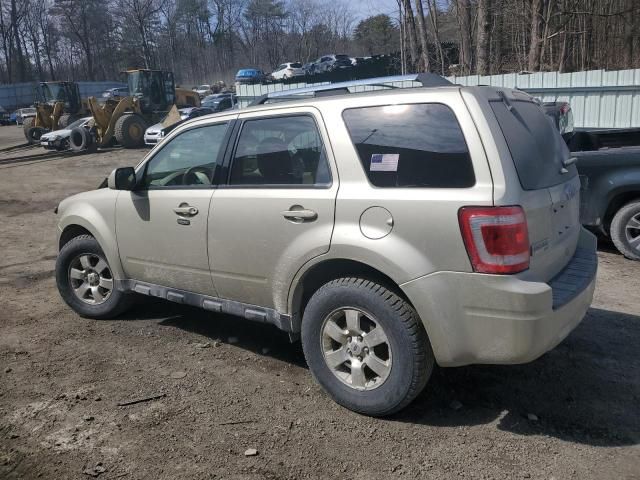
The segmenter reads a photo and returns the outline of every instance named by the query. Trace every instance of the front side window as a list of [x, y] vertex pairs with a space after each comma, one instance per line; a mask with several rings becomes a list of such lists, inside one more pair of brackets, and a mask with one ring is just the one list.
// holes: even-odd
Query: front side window
[[195, 128], [184, 131], [169, 141], [147, 164], [142, 185], [147, 188], [161, 188], [187, 186], [196, 187], [211, 186], [218, 163], [219, 154], [224, 141], [228, 124], [224, 123]]
[[230, 185], [276, 186], [280, 185], [325, 186], [331, 184], [331, 176], [319, 131], [312, 117], [305, 115], [297, 115], [265, 119], [247, 120], [243, 125], [231, 167]]
[[375, 187], [462, 188], [467, 188], [475, 185], [475, 177], [471, 160], [461, 128], [452, 110], [444, 104], [405, 104], [348, 109], [343, 112], [343, 118], [368, 179]]

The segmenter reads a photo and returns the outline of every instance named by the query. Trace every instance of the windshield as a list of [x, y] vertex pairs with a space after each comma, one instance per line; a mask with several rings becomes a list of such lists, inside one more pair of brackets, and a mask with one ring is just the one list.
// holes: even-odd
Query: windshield
[[334, 57], [338, 60], [349, 60], [350, 62], [350, 57], [346, 55], [337, 55]]
[[61, 86], [57, 84], [41, 84], [43, 98], [45, 102], [49, 102], [58, 100], [62, 101], [66, 100], [65, 90]]
[[91, 117], [86, 117], [88, 118], [83, 118], [76, 121], [68, 125], [66, 129], [71, 130], [74, 128], [83, 126]]

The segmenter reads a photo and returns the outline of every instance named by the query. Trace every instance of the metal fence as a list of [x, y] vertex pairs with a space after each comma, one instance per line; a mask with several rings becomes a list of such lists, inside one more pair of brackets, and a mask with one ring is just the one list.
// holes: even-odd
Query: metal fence
[[[6, 110], [11, 111], [21, 107], [26, 107], [33, 104], [33, 90], [35, 82], [19, 83], [14, 84], [0, 85], [0, 106]], [[127, 87], [127, 84], [119, 82], [104, 81], [102, 82], [78, 82], [80, 93], [82, 97], [95, 96], [99, 96], [108, 88]]]
[[[530, 74], [509, 74], [486, 76], [447, 77], [449, 81], [462, 85], [488, 85], [521, 89], [544, 101], [568, 101], [572, 107], [576, 127], [613, 128], [640, 127], [640, 69], [613, 71], [596, 70], [569, 73], [545, 72]], [[266, 85], [236, 85], [237, 91], [241, 105], [246, 105], [253, 99], [270, 92], [316, 85], [311, 83], [287, 84], [274, 83]], [[412, 87], [417, 85], [397, 85], [404, 87]]]

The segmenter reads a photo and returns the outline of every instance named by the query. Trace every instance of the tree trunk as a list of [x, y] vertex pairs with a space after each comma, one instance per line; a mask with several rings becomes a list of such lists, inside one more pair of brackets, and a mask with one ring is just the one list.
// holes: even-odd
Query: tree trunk
[[11, 20], [13, 33], [15, 41], [15, 45], [17, 57], [18, 67], [18, 77], [19, 81], [23, 82], [27, 80], [26, 75], [26, 70], [25, 61], [23, 53], [21, 39], [19, 29], [19, 21], [16, 0], [11, 0]]
[[415, 21], [411, 4], [410, 0], [402, 0], [405, 12], [405, 16], [406, 20], [405, 25], [409, 42], [411, 60], [410, 64], [413, 70], [418, 63], [417, 44], [417, 39]]
[[460, 62], [462, 66], [462, 74], [467, 75], [471, 74], [472, 62], [471, 35], [471, 23], [470, 0], [456, 0], [455, 6], [457, 11], [458, 27], [460, 43]]
[[422, 64], [424, 72], [429, 72], [430, 68], [429, 56], [428, 43], [427, 32], [425, 26], [424, 13], [423, 11], [422, 0], [415, 0], [418, 29], [420, 39], [421, 49]]
[[634, 0], [629, 0], [628, 5], [632, 8], [634, 8], [631, 14], [622, 18], [624, 25], [624, 37], [623, 60], [625, 68], [633, 68], [633, 64], [634, 42], [636, 23], [634, 22], [638, 20], [638, 9], [634, 7]]
[[437, 9], [436, 0], [427, 0], [427, 2], [429, 13], [429, 17], [432, 27], [439, 60], [441, 69], [441, 75], [445, 76], [445, 66], [444, 55], [440, 39], [440, 35], [438, 21], [438, 13]]
[[488, 75], [490, 70], [490, 22], [491, 0], [478, 0], [477, 11], [478, 24], [477, 35], [477, 51], [476, 55], [477, 61], [477, 73], [481, 75]]
[[540, 62], [542, 42], [542, 37], [544, 5], [544, 0], [532, 0], [531, 7], [531, 35], [528, 59], [528, 71], [535, 72], [540, 70]]

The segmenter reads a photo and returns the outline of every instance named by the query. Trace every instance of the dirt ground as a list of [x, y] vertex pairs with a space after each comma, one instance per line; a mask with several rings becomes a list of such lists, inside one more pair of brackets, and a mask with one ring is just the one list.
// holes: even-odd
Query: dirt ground
[[[17, 127], [0, 127], [0, 431], [0, 478], [105, 479], [322, 479], [455, 478], [494, 479], [640, 479], [640, 265], [624, 259], [606, 244], [601, 246], [596, 300], [582, 324], [561, 345], [533, 363], [517, 366], [478, 366], [436, 370], [426, 390], [408, 409], [389, 419], [372, 419], [349, 412], [332, 402], [311, 379], [300, 347], [274, 328], [148, 298], [123, 318], [100, 322], [79, 318], [60, 299], [54, 281], [56, 204], [67, 195], [96, 187], [114, 166], [135, 165], [146, 151], [116, 150], [89, 155], [46, 153], [41, 148], [15, 147], [24, 141]], [[159, 395], [157, 399], [127, 406], [118, 403]], [[249, 448], [257, 449], [257, 456], [244, 456]]]

